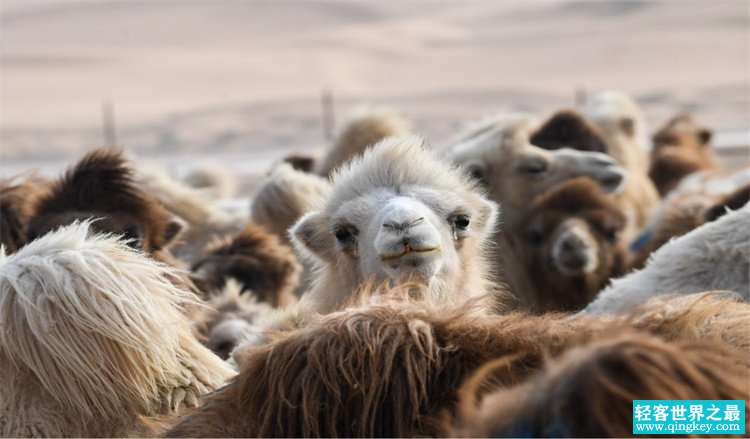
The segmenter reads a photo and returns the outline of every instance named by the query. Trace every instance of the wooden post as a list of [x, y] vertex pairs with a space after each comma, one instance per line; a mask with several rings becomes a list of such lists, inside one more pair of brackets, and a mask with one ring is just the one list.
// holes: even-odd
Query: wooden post
[[113, 147], [117, 146], [116, 127], [115, 120], [114, 107], [110, 99], [105, 99], [102, 104], [102, 114], [103, 132], [104, 144], [108, 147]]
[[321, 95], [322, 117], [324, 136], [327, 141], [331, 141], [334, 135], [335, 117], [334, 102], [333, 93], [330, 89], [324, 88]]

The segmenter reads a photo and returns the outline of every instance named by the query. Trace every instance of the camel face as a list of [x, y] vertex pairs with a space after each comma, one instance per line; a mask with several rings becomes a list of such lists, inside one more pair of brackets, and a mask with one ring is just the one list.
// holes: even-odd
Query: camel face
[[508, 126], [487, 130], [455, 146], [450, 153], [452, 160], [463, 167], [473, 176], [487, 186], [492, 197], [504, 207], [506, 223], [513, 223], [516, 212], [523, 212], [529, 201], [546, 190], [563, 182], [581, 176], [587, 176], [599, 184], [602, 189], [609, 192], [617, 190], [621, 185], [625, 177], [625, 172], [612, 157], [599, 152], [581, 151], [566, 148], [552, 151], [545, 150], [529, 143], [525, 132], [516, 126]]
[[572, 219], [561, 224], [553, 236], [550, 253], [552, 257], [553, 264], [563, 275], [579, 276], [594, 272], [599, 264], [597, 242], [586, 224], [580, 220]]
[[[480, 294], [488, 280], [484, 247], [494, 231], [498, 208], [494, 203], [486, 199], [468, 177], [424, 149], [416, 136], [386, 139], [334, 176], [331, 192], [322, 206], [300, 219], [291, 231], [297, 250], [320, 262], [319, 278], [313, 292], [320, 292], [319, 308], [328, 312], [340, 306], [348, 295], [366, 281], [414, 281], [429, 286], [429, 292], [437, 297], [454, 286], [469, 295]], [[331, 290], [342, 295], [333, 297]]]
[[458, 264], [458, 249], [462, 240], [469, 232], [473, 210], [462, 204], [449, 194], [444, 194], [421, 187], [404, 188], [400, 193], [382, 190], [379, 194], [370, 194], [346, 204], [337, 213], [333, 228], [338, 250], [349, 259], [354, 259], [363, 278], [379, 280], [389, 279], [400, 280], [413, 279], [428, 282], [435, 276], [450, 276]]

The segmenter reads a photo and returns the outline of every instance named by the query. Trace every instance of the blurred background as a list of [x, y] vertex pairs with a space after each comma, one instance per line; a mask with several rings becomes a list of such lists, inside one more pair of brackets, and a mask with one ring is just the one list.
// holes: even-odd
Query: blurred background
[[[435, 147], [444, 146], [464, 122], [497, 111], [531, 111], [544, 118], [561, 107], [575, 107], [603, 88], [617, 88], [632, 94], [644, 108], [651, 131], [679, 111], [690, 111], [717, 132], [714, 143], [728, 151], [750, 145], [750, 3], [743, 1], [456, 1], [366, 2], [240, 1], [22, 1], [2, 1], [1, 116], [0, 175], [7, 176], [33, 168], [56, 174], [86, 151], [103, 145], [109, 136], [140, 158], [176, 168], [206, 161], [222, 163], [229, 171], [242, 175], [262, 173], [272, 162], [290, 153], [318, 154], [329, 143], [322, 117], [322, 96], [332, 97], [335, 122], [340, 123], [359, 105], [387, 106], [402, 112]], [[738, 156], [747, 163], [747, 148]]]

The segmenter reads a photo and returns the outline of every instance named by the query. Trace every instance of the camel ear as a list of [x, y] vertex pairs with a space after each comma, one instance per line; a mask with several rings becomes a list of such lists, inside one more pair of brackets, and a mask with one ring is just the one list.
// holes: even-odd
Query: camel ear
[[481, 196], [480, 201], [480, 206], [477, 217], [474, 222], [476, 229], [481, 231], [484, 236], [488, 236], [495, 232], [500, 224], [500, 218], [501, 210], [500, 206], [496, 203]]
[[290, 235], [295, 246], [299, 250], [304, 250], [321, 258], [328, 259], [335, 247], [335, 243], [333, 235], [328, 227], [325, 215], [321, 212], [310, 212], [302, 217], [290, 230]]
[[185, 220], [180, 217], [175, 215], [171, 215], [167, 220], [167, 224], [164, 230], [162, 237], [163, 247], [167, 247], [175, 242], [188, 228], [188, 224]]
[[479, 160], [473, 160], [463, 165], [464, 172], [470, 176], [474, 179], [480, 182], [486, 186], [488, 183], [488, 172], [486, 163]]
[[703, 146], [707, 146], [711, 140], [712, 138], [712, 130], [705, 128], [699, 130], [698, 134], [698, 138], [701, 143]]

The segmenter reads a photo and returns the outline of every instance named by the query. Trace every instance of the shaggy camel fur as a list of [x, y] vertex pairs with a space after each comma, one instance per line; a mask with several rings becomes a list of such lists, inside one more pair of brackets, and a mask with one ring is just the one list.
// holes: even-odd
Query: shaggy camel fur
[[207, 249], [206, 255], [192, 266], [192, 280], [202, 291], [209, 293], [221, 291], [229, 278], [235, 278], [241, 285], [242, 291], [255, 296], [259, 301], [267, 303], [273, 307], [282, 307], [295, 302], [294, 290], [299, 283], [301, 268], [291, 248], [281, 243], [278, 237], [266, 231], [263, 227], [249, 223], [241, 232], [230, 239], [216, 242]]
[[407, 135], [411, 130], [411, 123], [398, 114], [386, 109], [370, 109], [356, 112], [346, 124], [338, 136], [335, 143], [332, 147], [320, 161], [316, 167], [316, 173], [324, 177], [330, 177], [334, 170], [364, 153], [366, 149], [374, 145], [386, 137]]
[[203, 256], [206, 246], [216, 239], [238, 233], [247, 222], [247, 214], [241, 215], [230, 215], [217, 208], [215, 201], [208, 192], [190, 187], [172, 178], [163, 172], [139, 167], [136, 177], [137, 183], [140, 188], [154, 197], [170, 212], [187, 222], [188, 228], [182, 235], [180, 240], [171, 249], [173, 254], [179, 259], [189, 265], [193, 263]]
[[649, 176], [653, 181], [660, 195], [664, 197], [677, 186], [684, 177], [693, 173], [706, 170], [712, 170], [717, 168], [717, 162], [711, 146], [712, 131], [698, 123], [691, 114], [679, 114], [653, 135], [653, 148], [651, 152], [651, 163], [649, 171]]
[[625, 225], [625, 218], [615, 202], [600, 190], [594, 182], [583, 176], [564, 183], [535, 199], [528, 217], [523, 221], [524, 227], [522, 231], [506, 230], [515, 244], [512, 249], [514, 256], [523, 262], [526, 275], [534, 289], [528, 292], [512, 291], [517, 295], [531, 295], [527, 302], [533, 303], [535, 311], [569, 311], [583, 309], [608, 282], [610, 278], [624, 274], [628, 263], [628, 252], [620, 237]]
[[583, 151], [593, 151], [607, 153], [607, 145], [599, 129], [574, 110], [560, 110], [554, 114], [531, 135], [530, 142], [534, 145], [550, 150], [565, 148], [571, 148]]
[[750, 184], [735, 190], [731, 193], [723, 195], [714, 195], [701, 192], [697, 193], [674, 193], [667, 198], [650, 222], [651, 223], [642, 234], [642, 238], [647, 240], [632, 248], [637, 253], [633, 263], [633, 268], [641, 268], [653, 252], [675, 237], [681, 236], [706, 223], [713, 221], [726, 214], [728, 210], [737, 210], [750, 201]]
[[600, 128], [607, 145], [607, 152], [618, 160], [628, 173], [624, 188], [618, 196], [618, 201], [628, 220], [628, 227], [624, 233], [624, 240], [631, 241], [645, 225], [652, 211], [659, 202], [659, 195], [652, 181], [648, 176], [649, 159], [646, 147], [647, 138], [645, 120], [636, 102], [624, 93], [610, 90], [601, 93], [594, 97], [584, 110], [584, 114]]
[[47, 192], [49, 186], [49, 182], [31, 177], [19, 180], [11, 179], [0, 182], [0, 243], [7, 253], [13, 253], [23, 246], [27, 241], [27, 230], [29, 223], [35, 212], [39, 201]]
[[[698, 300], [682, 310], [681, 319], [663, 319], [664, 311], [675, 307], [660, 303], [625, 318], [582, 316], [570, 318], [558, 313], [536, 316], [520, 313], [501, 315], [477, 315], [467, 303], [460, 307], [439, 305], [426, 301], [403, 299], [412, 291], [364, 291], [365, 303], [353, 303], [344, 311], [323, 316], [304, 330], [276, 334], [272, 342], [265, 346], [239, 348], [234, 355], [240, 368], [240, 376], [224, 388], [208, 396], [201, 407], [183, 415], [168, 433], [167, 437], [408, 437], [440, 434], [443, 414], [455, 406], [460, 384], [482, 365], [493, 359], [503, 358], [504, 367], [493, 374], [497, 386], [518, 385], [543, 366], [545, 360], [611, 332], [632, 331], [631, 322], [643, 317], [640, 326], [656, 331], [672, 331], [678, 340], [691, 341], [701, 338], [715, 339], [717, 332], [746, 332], [743, 327], [722, 326], [716, 331], [697, 325], [720, 324], [719, 318], [707, 321], [693, 318], [694, 313], [707, 316], [718, 306], [728, 306], [719, 301]], [[745, 319], [750, 315], [750, 305], [742, 304]]]
[[217, 357], [199, 343], [192, 334], [191, 323], [182, 313], [183, 307], [197, 305], [193, 295], [177, 287], [167, 279], [176, 276], [174, 270], [151, 259], [130, 247], [121, 238], [94, 234], [90, 221], [59, 228], [30, 243], [14, 254], [0, 257], [0, 318], [4, 329], [0, 334], [0, 434], [6, 437], [34, 436], [53, 437], [112, 437], [145, 434], [141, 417], [174, 413], [182, 407], [195, 405], [199, 396], [220, 386], [234, 373]]
[[330, 189], [330, 183], [324, 178], [293, 169], [289, 164], [283, 163], [275, 168], [272, 172], [260, 185], [253, 199], [251, 207], [251, 217], [252, 221], [264, 227], [271, 232], [277, 235], [287, 243], [290, 243], [288, 232], [295, 222], [314, 207], [322, 202]]
[[[463, 387], [460, 405], [461, 419], [448, 429], [447, 436], [476, 437], [632, 437], [633, 400], [691, 399], [746, 400], [750, 397], [750, 359], [744, 354], [716, 343], [696, 342], [667, 343], [658, 338], [641, 335], [626, 335], [601, 341], [573, 349], [557, 360], [549, 361], [544, 370], [522, 385], [489, 394], [477, 406], [478, 392], [481, 382], [490, 379], [492, 366], [503, 367], [502, 359], [488, 365]], [[745, 407], [745, 419], [750, 415], [750, 408]]]
[[332, 189], [318, 210], [306, 214], [292, 229], [293, 240], [298, 251], [316, 263], [316, 277], [310, 291], [301, 298], [305, 306], [322, 314], [340, 309], [351, 294], [367, 281], [381, 282], [389, 280], [395, 283], [410, 280], [426, 283], [431, 300], [444, 303], [479, 296], [490, 298], [488, 292], [494, 288], [489, 267], [487, 247], [494, 231], [498, 210], [496, 204], [488, 200], [469, 178], [425, 149], [420, 138], [409, 136], [383, 140], [333, 175]]
[[651, 255], [644, 268], [612, 281], [584, 311], [592, 313], [616, 313], [629, 310], [657, 295], [672, 293], [686, 294], [716, 289], [736, 292], [746, 301], [750, 300], [750, 230], [747, 226], [750, 221], [750, 204], [738, 210], [727, 214], [717, 220], [701, 226], [682, 236], [667, 243]]
[[502, 272], [500, 277], [526, 306], [534, 306], [531, 296], [525, 293], [534, 289], [524, 271], [525, 267], [514, 254], [512, 239], [516, 231], [521, 230], [530, 208], [530, 200], [561, 183], [580, 176], [587, 176], [599, 183], [607, 192], [618, 189], [625, 175], [623, 170], [610, 156], [601, 153], [572, 150], [568, 148], [548, 151], [528, 143], [528, 134], [532, 129], [533, 122], [527, 117], [510, 115], [492, 117], [478, 123], [467, 132], [448, 154], [451, 160], [458, 164], [487, 187], [490, 197], [501, 205], [503, 210], [503, 231], [494, 237], [499, 258], [498, 267]]
[[249, 294], [242, 294], [242, 286], [233, 279], [229, 279], [220, 294], [211, 299], [207, 308], [202, 308], [196, 319], [196, 325], [208, 348], [222, 359], [228, 359], [235, 347], [242, 342], [251, 341], [251, 337], [260, 337], [261, 323], [266, 315], [272, 312], [272, 308], [266, 303], [259, 303], [255, 297]]
[[[203, 406], [183, 416], [165, 436], [172, 437], [409, 437], [417, 435], [437, 435], [440, 431], [440, 414], [455, 403], [455, 392], [462, 380], [483, 363], [497, 356], [528, 350], [508, 377], [508, 384], [519, 382], [532, 370], [541, 365], [547, 346], [556, 352], [576, 340], [584, 340], [593, 335], [594, 325], [585, 324], [581, 319], [568, 321], [551, 317], [530, 317], [524, 314], [478, 318], [470, 309], [438, 308], [428, 302], [405, 303], [385, 301], [323, 316], [320, 321], [303, 330], [283, 333], [273, 343], [257, 348], [246, 348], [235, 355], [241, 372], [237, 380], [205, 399]], [[550, 336], [558, 342], [550, 344]]]
[[149, 253], [157, 260], [176, 265], [168, 248], [183, 231], [184, 222], [170, 214], [146, 192], [139, 189], [134, 182], [131, 164], [125, 159], [120, 151], [100, 149], [87, 154], [58, 180], [52, 184], [48, 192], [40, 198], [28, 226], [26, 240], [31, 241], [61, 226], [70, 224], [77, 220], [96, 219], [90, 226], [101, 232], [118, 234], [128, 239], [131, 246]]

